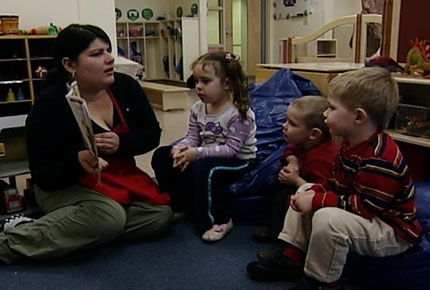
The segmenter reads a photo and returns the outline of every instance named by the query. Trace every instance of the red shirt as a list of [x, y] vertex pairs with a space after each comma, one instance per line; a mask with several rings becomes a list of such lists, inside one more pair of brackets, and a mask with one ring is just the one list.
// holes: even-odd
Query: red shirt
[[334, 175], [324, 184], [316, 184], [311, 188], [316, 192], [312, 201], [312, 209], [315, 211], [323, 207], [338, 207], [371, 220], [375, 215], [391, 226], [399, 236], [413, 243], [419, 240], [421, 228], [416, 218], [415, 191], [408, 166], [397, 145], [390, 136], [382, 132], [375, 132], [370, 138], [351, 148], [348, 141], [344, 140], [336, 163]]
[[293, 143], [289, 144], [284, 152], [284, 159], [291, 155], [298, 157], [300, 175], [306, 182], [319, 183], [326, 183], [327, 179], [333, 174], [335, 160], [338, 155], [339, 147], [331, 138], [318, 144], [305, 151], [302, 146]]

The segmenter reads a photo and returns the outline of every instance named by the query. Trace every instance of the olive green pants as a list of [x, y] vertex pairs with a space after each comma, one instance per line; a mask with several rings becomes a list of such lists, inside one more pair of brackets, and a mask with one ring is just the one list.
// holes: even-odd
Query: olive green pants
[[52, 192], [47, 192], [35, 187], [35, 193], [37, 201], [43, 211], [47, 214], [33, 222], [20, 225], [10, 231], [0, 233], [0, 260], [6, 263], [13, 263], [24, 257], [36, 259], [50, 259], [63, 256], [77, 249], [98, 245], [115, 239], [123, 241], [137, 241], [152, 238], [167, 231], [171, 225], [172, 212], [169, 206], [157, 206], [138, 202], [134, 202], [127, 206], [123, 206], [111, 199], [89, 188], [79, 185], [74, 185], [66, 189]]

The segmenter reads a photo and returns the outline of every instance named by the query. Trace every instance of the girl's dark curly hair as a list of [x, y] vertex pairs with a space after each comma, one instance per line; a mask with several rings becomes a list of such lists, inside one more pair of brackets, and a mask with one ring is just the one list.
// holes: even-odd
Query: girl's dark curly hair
[[234, 104], [238, 109], [240, 115], [243, 120], [247, 120], [247, 111], [249, 110], [250, 102], [247, 92], [246, 76], [242, 69], [240, 61], [238, 57], [231, 53], [223, 51], [220, 52], [208, 53], [201, 56], [191, 64], [192, 70], [197, 65], [201, 64], [204, 71], [206, 66], [211, 66], [214, 68], [216, 76], [220, 77], [221, 81], [226, 81], [230, 83], [233, 91], [233, 100]]

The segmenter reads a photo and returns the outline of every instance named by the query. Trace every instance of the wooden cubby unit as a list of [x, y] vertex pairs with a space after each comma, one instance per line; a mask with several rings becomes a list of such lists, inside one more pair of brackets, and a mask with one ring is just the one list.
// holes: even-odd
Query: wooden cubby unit
[[[36, 94], [40, 89], [43, 78], [34, 72], [40, 65], [48, 70], [52, 68], [53, 64], [53, 59], [52, 52], [53, 42], [56, 36], [46, 35], [9, 35], [5, 36], [0, 36], [0, 117], [19, 115], [28, 113], [35, 98]], [[8, 100], [7, 95], [10, 90], [14, 93], [15, 100]], [[23, 93], [23, 98], [19, 99], [19, 93]]]
[[[198, 18], [192, 17], [184, 17], [179, 19], [175, 19], [158, 21], [146, 21], [116, 22], [116, 28], [118, 51], [123, 53], [124, 56], [143, 65], [144, 69], [144, 79], [148, 80], [155, 79], [166, 79], [176, 81], [186, 81], [191, 74], [190, 64], [199, 56], [199, 35]], [[182, 58], [182, 73], [179, 68]]]
[[[398, 84], [399, 88], [399, 92], [401, 97], [400, 103], [415, 105], [426, 107], [430, 107], [430, 79], [426, 79], [413, 77], [398, 76], [394, 76], [394, 78]], [[430, 148], [430, 138], [420, 137], [400, 133], [395, 131], [390, 128], [387, 132], [391, 135], [394, 140], [401, 142], [419, 146], [423, 147]]]

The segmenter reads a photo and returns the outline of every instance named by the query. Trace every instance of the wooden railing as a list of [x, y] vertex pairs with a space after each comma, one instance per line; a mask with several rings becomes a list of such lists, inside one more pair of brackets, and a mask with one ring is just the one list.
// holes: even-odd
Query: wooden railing
[[347, 62], [354, 62], [359, 63], [363, 62], [366, 54], [366, 42], [367, 30], [366, 28], [368, 24], [373, 23], [382, 24], [382, 15], [374, 14], [356, 14], [358, 15], [353, 15], [342, 17], [326, 24], [315, 32], [307, 36], [301, 37], [291, 37], [280, 39], [281, 43], [281, 62], [286, 63], [305, 62], [311, 60], [298, 57], [297, 49], [298, 45], [307, 44], [318, 39], [327, 33], [341, 26], [352, 24], [353, 26], [353, 31], [352, 35], [353, 39], [352, 46], [352, 57], [344, 58], [338, 58], [336, 54], [333, 58], [313, 58], [311, 62], [325, 61], [338, 62], [336, 61]]

